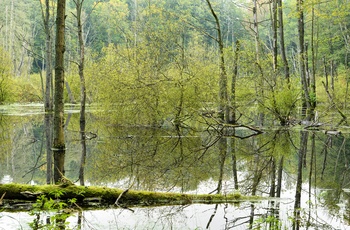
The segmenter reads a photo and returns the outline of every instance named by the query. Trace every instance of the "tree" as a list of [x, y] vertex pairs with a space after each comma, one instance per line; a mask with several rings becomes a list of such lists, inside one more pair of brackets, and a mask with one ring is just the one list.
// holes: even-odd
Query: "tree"
[[81, 102], [80, 107], [80, 138], [82, 150], [81, 161], [79, 175], [80, 184], [84, 186], [84, 170], [86, 155], [86, 135], [85, 131], [86, 121], [85, 117], [86, 97], [86, 86], [84, 73], [85, 51], [85, 47], [83, 37], [82, 14], [82, 9], [84, 0], [73, 0], [76, 7], [76, 15], [75, 15], [77, 22], [78, 35], [79, 47], [78, 45], [79, 51], [79, 60], [78, 65], [80, 81], [80, 91], [81, 95], [80, 98]]
[[64, 174], [65, 147], [64, 128], [64, 103], [63, 99], [64, 91], [64, 63], [65, 41], [65, 14], [66, 0], [58, 0], [57, 3], [56, 30], [56, 41], [55, 46], [56, 50], [55, 55], [55, 82], [54, 105], [54, 111], [53, 134], [53, 143], [54, 165], [54, 182], [57, 183], [61, 180]]
[[304, 7], [303, 0], [297, 0], [298, 25], [299, 48], [299, 70], [300, 76], [303, 92], [303, 101], [302, 116], [307, 118], [305, 119], [310, 120], [313, 113], [311, 105], [310, 94], [309, 89], [309, 85], [307, 80], [305, 62], [306, 58], [305, 45], [305, 28]]
[[51, 91], [52, 85], [52, 38], [51, 34], [50, 15], [51, 17], [50, 8], [50, 0], [45, 0], [45, 6], [40, 0], [40, 3], [44, 28], [45, 34], [45, 64], [46, 76], [45, 93], [44, 98], [45, 96], [44, 103], [45, 111], [51, 111], [53, 106], [52, 103]]
[[45, 5], [39, 0], [42, 14], [42, 18], [45, 35], [45, 68], [46, 80], [44, 98], [45, 118], [44, 116], [45, 136], [46, 142], [47, 164], [47, 168], [46, 183], [49, 184], [52, 182], [52, 157], [51, 153], [52, 139], [52, 112], [53, 107], [52, 94], [53, 83], [52, 85], [52, 39], [51, 22], [50, 24], [51, 13], [50, 0], [45, 0]]
[[284, 28], [283, 13], [283, 9], [282, 0], [277, 0], [278, 16], [278, 20], [279, 36], [280, 44], [281, 56], [283, 63], [284, 67], [285, 77], [287, 80], [288, 85], [290, 82], [290, 73], [289, 66], [286, 53], [285, 44]]
[[213, 39], [217, 42], [217, 43], [219, 47], [220, 67], [219, 93], [219, 117], [223, 123], [228, 121], [229, 117], [228, 96], [227, 84], [228, 86], [227, 80], [227, 73], [225, 64], [224, 49], [224, 45], [222, 37], [222, 33], [219, 19], [216, 13], [213, 8], [210, 0], [206, 0], [207, 3], [210, 11], [215, 21], [215, 26], [217, 33], [217, 37]]

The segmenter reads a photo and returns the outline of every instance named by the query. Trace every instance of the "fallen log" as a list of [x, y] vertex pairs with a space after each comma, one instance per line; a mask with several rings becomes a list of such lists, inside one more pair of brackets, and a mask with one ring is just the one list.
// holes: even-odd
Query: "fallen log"
[[154, 192], [131, 190], [125, 191], [125, 190], [113, 188], [92, 186], [82, 186], [72, 185], [64, 187], [57, 185], [36, 185], [14, 184], [0, 184], [0, 194], [6, 194], [3, 198], [3, 202], [2, 209], [11, 209], [11, 204], [13, 204], [13, 200], [29, 202], [35, 202], [39, 196], [44, 196], [48, 198], [66, 201], [70, 199], [75, 198], [77, 205], [84, 208], [95, 207], [104, 207], [118, 204], [118, 207], [139, 206], [177, 205], [197, 203], [215, 204], [222, 203], [234, 203], [245, 200], [259, 199], [256, 197], [246, 197], [237, 192], [230, 194], [220, 195], [222, 194], [203, 194], [199, 195], [195, 194], [170, 193], [166, 192]]

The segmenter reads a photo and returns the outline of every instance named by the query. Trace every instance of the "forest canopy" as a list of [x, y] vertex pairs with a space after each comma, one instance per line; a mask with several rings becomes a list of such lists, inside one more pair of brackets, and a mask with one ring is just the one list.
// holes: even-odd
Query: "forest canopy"
[[[107, 113], [114, 112], [110, 122], [120, 124], [162, 126], [191, 126], [214, 121], [220, 123], [224, 119], [230, 123], [252, 123], [262, 125], [272, 125], [276, 122], [285, 125], [304, 118], [315, 119], [315, 114], [327, 122], [328, 114], [336, 112], [339, 120], [344, 119], [348, 101], [349, 36], [350, 6], [346, 1], [289, 0], [285, 1], [197, 0], [84, 0], [81, 13], [83, 42], [85, 49], [85, 67], [87, 103], [100, 105]], [[0, 13], [0, 102], [43, 102], [45, 97], [46, 80], [49, 63], [53, 62], [53, 52], [49, 55], [44, 54], [48, 36], [55, 40], [55, 0], [25, 1], [1, 0], [3, 9]], [[78, 63], [80, 58], [75, 5], [75, 0], [67, 0], [65, 34], [65, 102], [76, 103], [81, 97]]]

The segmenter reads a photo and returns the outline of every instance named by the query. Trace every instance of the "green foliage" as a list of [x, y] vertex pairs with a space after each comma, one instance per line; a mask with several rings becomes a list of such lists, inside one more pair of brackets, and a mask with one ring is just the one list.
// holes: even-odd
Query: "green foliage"
[[0, 104], [2, 104], [11, 100], [12, 88], [11, 89], [12, 84], [11, 83], [11, 70], [12, 72], [10, 58], [6, 52], [0, 47]]
[[52, 195], [57, 199], [63, 195], [64, 193], [64, 191], [60, 190], [53, 190], [48, 194]]
[[[68, 207], [67, 203], [62, 201], [58, 200], [59, 196], [57, 196], [55, 200], [51, 198], [48, 198], [44, 195], [40, 195], [37, 199], [35, 204], [33, 204], [33, 207], [31, 211], [30, 210], [30, 215], [36, 216], [36, 218], [29, 224], [32, 229], [39, 229], [43, 228], [48, 229], [55, 229], [59, 228], [60, 230], [64, 225], [64, 229], [68, 229], [66, 227], [70, 224], [64, 221], [70, 216], [70, 212], [65, 211], [65, 207], [66, 209]], [[50, 217], [50, 222], [46, 224], [39, 220], [42, 214], [49, 215]], [[70, 202], [71, 204], [74, 202]]]
[[280, 219], [273, 215], [269, 215], [265, 217], [261, 217], [254, 221], [252, 228], [254, 230], [261, 230], [266, 229], [273, 230], [277, 230], [288, 229], [285, 227], [286, 228], [282, 228], [282, 224]]
[[39, 74], [34, 74], [27, 78], [16, 78], [11, 80], [13, 84], [13, 95], [14, 101], [19, 102], [39, 102], [43, 100], [41, 77]]
[[[137, 124], [161, 126], [164, 120], [175, 120], [185, 123], [188, 118], [197, 116], [199, 109], [207, 102], [213, 102], [217, 100], [215, 91], [217, 87], [217, 71], [212, 63], [213, 58], [198, 44], [192, 42], [190, 50], [183, 39], [181, 26], [172, 24], [168, 21], [164, 20], [158, 33], [152, 32], [153, 28], [138, 36], [145, 36], [145, 41], [136, 46], [126, 47], [110, 46], [104, 50], [104, 58], [96, 65], [92, 64], [87, 71], [88, 85], [88, 94], [110, 111], [114, 112], [113, 122], [133, 125]], [[173, 46], [169, 46], [169, 41], [173, 41]], [[152, 13], [159, 14], [159, 10]]]
[[281, 124], [285, 124], [293, 114], [296, 114], [296, 107], [299, 99], [300, 93], [300, 88], [298, 82], [294, 81], [289, 84], [284, 80], [278, 80], [276, 86], [272, 88], [272, 90], [267, 93], [266, 107], [268, 111], [272, 113], [272, 115], [279, 119]]

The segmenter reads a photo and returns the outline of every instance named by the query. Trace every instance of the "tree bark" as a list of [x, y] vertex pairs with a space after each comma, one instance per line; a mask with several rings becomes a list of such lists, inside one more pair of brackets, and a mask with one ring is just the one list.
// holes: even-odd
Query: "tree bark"
[[[260, 38], [259, 37], [258, 16], [258, 4], [257, 0], [253, 0], [253, 27], [255, 43], [255, 59], [256, 63], [255, 63], [258, 69], [258, 72], [260, 72], [260, 79], [256, 82], [258, 82], [256, 89], [257, 98], [264, 98], [264, 82], [262, 69], [260, 65], [260, 46], [259, 42]], [[260, 105], [264, 102], [258, 104], [258, 118], [257, 116], [258, 121], [257, 121], [259, 126], [263, 126], [264, 125], [264, 121], [265, 115], [262, 108], [264, 106]]]
[[53, 107], [52, 98], [52, 90], [51, 92], [52, 86], [52, 41], [50, 25], [50, 0], [45, 0], [45, 9], [43, 6], [42, 2], [40, 1], [41, 10], [45, 33], [45, 76], [46, 74], [44, 97], [44, 103], [45, 115], [44, 119], [45, 133], [46, 144], [47, 162], [47, 168], [46, 183], [49, 184], [52, 182], [52, 156], [51, 152], [52, 140], [52, 111]]
[[300, 211], [301, 205], [301, 201], [302, 183], [302, 179], [303, 161], [307, 151], [308, 136], [308, 132], [306, 131], [301, 131], [300, 134], [300, 143], [298, 155], [298, 170], [296, 186], [295, 200], [294, 207], [294, 216], [295, 220], [293, 223], [293, 229], [299, 229], [300, 225], [300, 215], [301, 209]]
[[315, 54], [314, 29], [315, 19], [314, 6], [312, 6], [312, 13], [311, 32], [311, 57], [312, 69], [310, 77], [310, 91], [313, 97], [313, 99], [311, 103], [312, 108], [316, 108], [317, 99], [316, 96], [316, 59]]
[[284, 157], [282, 156], [279, 162], [278, 170], [277, 183], [276, 197], [280, 197], [282, 188], [282, 181], [283, 167]]
[[232, 78], [231, 85], [230, 106], [229, 122], [227, 123], [232, 124], [237, 124], [236, 117], [236, 82], [238, 75], [238, 59], [239, 57], [240, 43], [238, 39], [235, 44], [234, 62]]
[[43, 8], [41, 3], [41, 5], [43, 22], [44, 23], [45, 37], [45, 54], [46, 68], [45, 66], [46, 76], [45, 94], [44, 105], [45, 111], [48, 112], [52, 110], [53, 106], [51, 94], [52, 94], [51, 90], [52, 84], [52, 40], [50, 26], [50, 5], [49, 0], [45, 0], [45, 11]]
[[297, 0], [297, 11], [299, 15], [298, 18], [298, 23], [299, 45], [299, 66], [300, 76], [303, 92], [303, 101], [302, 116], [309, 120], [311, 119], [310, 114], [310, 107], [311, 109], [310, 101], [309, 88], [307, 83], [305, 67], [305, 43], [304, 39], [305, 35], [304, 26], [304, 17], [303, 0]]
[[217, 34], [216, 43], [217, 41], [219, 47], [220, 65], [220, 70], [219, 91], [219, 119], [220, 117], [222, 123], [228, 122], [229, 118], [228, 95], [227, 84], [227, 74], [225, 65], [224, 50], [224, 46], [222, 36], [221, 28], [219, 19], [212, 6], [210, 0], [206, 0], [212, 15], [215, 20], [216, 30], [217, 30]]
[[55, 49], [56, 47], [55, 60], [56, 65], [55, 68], [55, 83], [54, 106], [53, 136], [53, 148], [52, 148], [54, 156], [54, 182], [57, 183], [61, 180], [64, 174], [65, 147], [64, 126], [64, 103], [63, 99], [64, 91], [64, 63], [65, 41], [65, 14], [66, 0], [58, 0], [57, 3], [56, 30], [56, 40]]
[[282, 0], [277, 0], [278, 10], [279, 26], [279, 34], [280, 42], [281, 56], [283, 63], [285, 71], [285, 77], [287, 81], [288, 85], [290, 82], [290, 73], [289, 66], [286, 53], [284, 37], [284, 32], [283, 13], [283, 9]]
[[279, 0], [273, 0], [272, 3], [272, 20], [273, 38], [272, 44], [273, 52], [273, 69], [275, 73], [277, 70], [278, 65], [277, 60], [278, 51], [277, 42], [277, 29], [278, 25], [277, 12], [278, 12], [277, 7], [277, 1]]
[[86, 158], [86, 134], [85, 136], [86, 130], [85, 131], [86, 123], [85, 113], [86, 101], [86, 88], [84, 72], [85, 52], [84, 54], [85, 47], [83, 37], [83, 30], [81, 18], [82, 11], [82, 7], [84, 2], [84, 0], [75, 0], [76, 9], [77, 13], [76, 15], [78, 31], [79, 50], [80, 54], [79, 65], [78, 64], [79, 71], [80, 83], [81, 93], [80, 116], [80, 138], [82, 150], [81, 155], [81, 161], [79, 173], [79, 177], [80, 185], [84, 185], [84, 170]]

